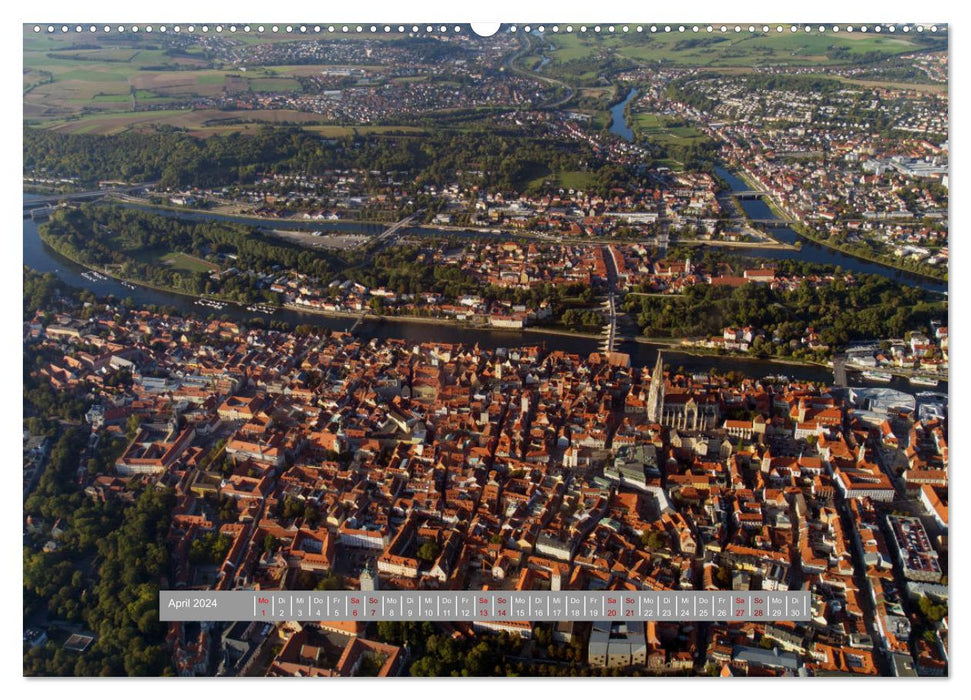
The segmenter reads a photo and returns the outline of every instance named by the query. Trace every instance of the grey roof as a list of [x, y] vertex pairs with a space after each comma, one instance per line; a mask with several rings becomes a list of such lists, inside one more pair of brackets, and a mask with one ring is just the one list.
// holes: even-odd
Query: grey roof
[[775, 648], [768, 650], [758, 647], [735, 645], [733, 649], [733, 660], [743, 661], [751, 665], [783, 668], [788, 670], [795, 671], [799, 668], [799, 661], [797, 656], [791, 653], [781, 652]]

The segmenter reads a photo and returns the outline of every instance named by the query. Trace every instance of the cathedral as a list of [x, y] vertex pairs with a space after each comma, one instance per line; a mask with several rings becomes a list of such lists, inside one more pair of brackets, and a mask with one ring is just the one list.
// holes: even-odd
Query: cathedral
[[659, 351], [655, 368], [652, 374], [646, 409], [647, 417], [650, 423], [657, 423], [667, 427], [684, 430], [708, 430], [718, 426], [720, 415], [717, 401], [698, 400], [694, 395], [687, 393], [666, 394], [663, 367], [663, 359]]

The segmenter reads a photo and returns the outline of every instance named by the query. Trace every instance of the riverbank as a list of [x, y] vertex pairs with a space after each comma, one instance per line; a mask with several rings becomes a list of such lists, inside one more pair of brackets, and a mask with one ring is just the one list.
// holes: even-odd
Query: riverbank
[[382, 321], [426, 324], [430, 325], [449, 326], [471, 330], [503, 330], [489, 326], [470, 323], [448, 318], [405, 315], [379, 314], [372, 311], [345, 311], [320, 309], [292, 303], [288, 303], [279, 308], [300, 313], [304, 313], [331, 318], [344, 318], [354, 320], [361, 320], [378, 322]]
[[[500, 328], [485, 324], [470, 323], [449, 318], [385, 314], [377, 314], [373, 312], [326, 310], [289, 303], [275, 307], [284, 310], [314, 316], [343, 319], [354, 321], [405, 323], [454, 328], [460, 330], [488, 333], [495, 332], [509, 332], [570, 338], [578, 340], [597, 341], [603, 340], [603, 334], [539, 326], [527, 326], [523, 328]], [[774, 357], [759, 357], [743, 353], [726, 353], [683, 344], [683, 339], [638, 336], [620, 341], [655, 347], [664, 347], [678, 354], [700, 358], [717, 358], [756, 362], [771, 362], [781, 365], [823, 369], [832, 369], [825, 363]], [[146, 289], [172, 294], [191, 300], [213, 300], [227, 303], [242, 311], [250, 303], [270, 303], [264, 302], [241, 302], [214, 294], [200, 296], [170, 288], [149, 284], [139, 280], [106, 273], [84, 261], [59, 253], [72, 262], [86, 269], [108, 275], [113, 279], [130, 283]], [[210, 309], [210, 315], [218, 315], [221, 309]], [[273, 315], [253, 312], [254, 317]]]
[[769, 361], [783, 365], [820, 368], [828, 370], [832, 369], [832, 363], [771, 356], [762, 357], [742, 352], [727, 352], [686, 344], [683, 339], [639, 336], [634, 338], [634, 342], [658, 346], [665, 345], [680, 354], [690, 355], [696, 357], [711, 357], [732, 358], [755, 361]]
[[[630, 128], [629, 111], [631, 105], [638, 92], [637, 88], [631, 88], [624, 94], [620, 89], [619, 84], [613, 84], [613, 94], [606, 106], [606, 111], [609, 116], [609, 120], [605, 127], [609, 132], [629, 141], [634, 141], [634, 130]], [[618, 113], [621, 118], [618, 120]], [[629, 132], [629, 137], [625, 132]]]
[[[242, 302], [214, 294], [202, 296], [171, 288], [150, 284], [140, 280], [109, 273], [99, 269], [89, 263], [56, 250], [58, 254], [75, 264], [88, 270], [104, 274], [112, 279], [155, 291], [173, 294], [195, 301], [208, 300], [223, 302], [245, 310], [247, 306], [254, 303], [262, 304], [284, 310], [330, 318], [342, 318], [350, 320], [363, 320], [373, 322], [393, 322], [445, 326], [472, 331], [497, 332], [507, 331], [551, 335], [590, 340], [602, 339], [602, 334], [578, 332], [561, 329], [536, 326], [527, 326], [523, 328], [504, 328], [483, 324], [470, 323], [448, 318], [406, 315], [378, 314], [371, 311], [361, 312], [317, 309], [298, 304], [288, 303], [277, 305], [267, 302]], [[253, 311], [254, 316], [272, 316], [272, 314], [262, 314]], [[50, 245], [43, 235], [38, 234], [45, 244]], [[212, 309], [210, 313], [218, 313], [221, 309]]]
[[[344, 318], [354, 320], [363, 318], [369, 321], [391, 321], [455, 327], [471, 330], [507, 330], [461, 322], [452, 319], [442, 318], [399, 315], [377, 314], [370, 312], [343, 311], [316, 309], [291, 303], [279, 305], [264, 301], [254, 302], [242, 302], [215, 294], [197, 295], [172, 288], [150, 284], [138, 279], [125, 277], [98, 269], [87, 262], [50, 247], [57, 253], [73, 263], [88, 270], [104, 274], [112, 279], [155, 291], [177, 295], [194, 301], [203, 300], [219, 301], [245, 310], [248, 305], [259, 304], [295, 312], [331, 318]], [[51, 245], [40, 232], [39, 237], [47, 246]], [[272, 314], [262, 314], [252, 312], [256, 315], [272, 316]], [[220, 309], [212, 309], [210, 313], [217, 313]]]
[[773, 356], [764, 357], [741, 352], [723, 352], [713, 349], [701, 348], [689, 345], [678, 345], [679, 352], [697, 357], [723, 357], [749, 360], [754, 361], [769, 361], [779, 364], [800, 367], [811, 367], [832, 370], [832, 364], [828, 362], [823, 362], [808, 360], [803, 360]]
[[[401, 315], [376, 314], [372, 312], [336, 311], [330, 310], [312, 309], [293, 304], [285, 304], [282, 308], [293, 311], [302, 312], [333, 318], [360, 319], [373, 322], [398, 322], [445, 326], [474, 331], [496, 332], [509, 331], [596, 341], [604, 339], [603, 334], [568, 330], [561, 328], [538, 326], [529, 326], [519, 329], [506, 329], [443, 318]], [[760, 357], [744, 353], [721, 353], [683, 344], [683, 340], [678, 338], [661, 338], [642, 336], [617, 340], [621, 343], [628, 342], [658, 347], [666, 347], [672, 352], [699, 358], [714, 357], [759, 362], [771, 362], [782, 365], [831, 370], [833, 365], [827, 363], [774, 357]]]
[[23, 184], [23, 194], [46, 196], [68, 196], [76, 193], [78, 191], [65, 192], [54, 187], [37, 185], [31, 185]]
[[[592, 333], [540, 326], [526, 326], [522, 328], [506, 328], [461, 321], [449, 318], [374, 313], [370, 310], [364, 311], [344, 311], [315, 308], [292, 303], [276, 305], [271, 302], [242, 302], [216, 294], [196, 295], [172, 288], [147, 283], [141, 280], [106, 272], [85, 261], [57, 250], [38, 228], [38, 235], [43, 243], [68, 260], [81, 267], [139, 287], [180, 296], [192, 300], [211, 300], [233, 305], [243, 310], [249, 305], [254, 303], [263, 304], [285, 310], [328, 318], [342, 318], [350, 320], [382, 321], [444, 326], [473, 331], [494, 332], [517, 332], [548, 335], [595, 341], [603, 338], [603, 333]], [[212, 308], [213, 314], [221, 310]], [[656, 342], [649, 344], [661, 344]], [[670, 341], [676, 343], [681, 341]]]
[[311, 314], [333, 318], [344, 318], [356, 320], [416, 323], [443, 326], [449, 326], [466, 330], [494, 332], [518, 332], [559, 336], [590, 340], [598, 340], [603, 338], [603, 334], [578, 331], [572, 331], [561, 328], [538, 326], [526, 326], [522, 328], [505, 328], [447, 318], [406, 315], [378, 314], [371, 311], [363, 312], [316, 309], [295, 304], [284, 304], [282, 308], [292, 311]]
[[[159, 213], [166, 212], [187, 217], [199, 217], [246, 225], [259, 225], [269, 234], [290, 240], [289, 233], [300, 234], [305, 232], [287, 225], [308, 229], [316, 224], [323, 228], [333, 228], [335, 233], [340, 231], [341, 226], [365, 226], [388, 227], [392, 222], [361, 219], [318, 222], [305, 219], [257, 217], [205, 209], [155, 204], [138, 198], [127, 197], [115, 199], [122, 205]], [[656, 237], [595, 239], [587, 237], [562, 235], [550, 235], [522, 230], [423, 223], [413, 225], [434, 235], [440, 235], [447, 238], [450, 234], [499, 236], [514, 241], [540, 242], [549, 244], [584, 245], [654, 245]], [[755, 231], [765, 239], [757, 241], [737, 241], [671, 238], [669, 246], [677, 245], [721, 247], [743, 250], [800, 251], [800, 245], [787, 243], [774, 239], [771, 235]], [[292, 241], [304, 247], [308, 247], [302, 240]], [[315, 242], [319, 239], [313, 238], [306, 242]]]
[[801, 223], [789, 225], [797, 234], [819, 245], [825, 246], [856, 258], [884, 266], [933, 281], [948, 284], [947, 274], [937, 275], [932, 275], [905, 267], [895, 262], [888, 256], [869, 256], [829, 242], [825, 239], [816, 236], [810, 233], [807, 226]]
[[[370, 226], [387, 228], [394, 225], [396, 221], [368, 219], [343, 219], [323, 221], [299, 218], [263, 217], [202, 208], [157, 204], [135, 197], [117, 197], [113, 200], [125, 206], [138, 208], [147, 211], [170, 212], [188, 217], [192, 216], [257, 226], [275, 235], [279, 235], [282, 229], [287, 233], [300, 230], [286, 227], [297, 225], [302, 229], [309, 229], [317, 226], [339, 232], [341, 226]], [[431, 223], [412, 223], [407, 226], [440, 232], [444, 235], [451, 233], [467, 233], [496, 235], [534, 240], [543, 236], [517, 230], [505, 230], [500, 228], [437, 224]], [[580, 237], [577, 242], [584, 241]]]
[[927, 377], [940, 382], [948, 382], [948, 375], [925, 369], [909, 369], [883, 366], [873, 367], [858, 365], [846, 362], [845, 369], [856, 372], [880, 372], [907, 379], [918, 377]]
[[738, 241], [716, 240], [692, 239], [681, 239], [675, 238], [669, 240], [669, 247], [677, 245], [719, 247], [746, 250], [769, 250], [796, 251], [800, 250], [798, 245], [781, 242], [774, 239], [770, 241]]

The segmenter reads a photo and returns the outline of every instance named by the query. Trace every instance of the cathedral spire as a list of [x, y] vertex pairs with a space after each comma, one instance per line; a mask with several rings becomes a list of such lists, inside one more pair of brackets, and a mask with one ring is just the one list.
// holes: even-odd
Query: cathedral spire
[[653, 423], [660, 423], [662, 418], [663, 411], [664, 397], [663, 360], [661, 353], [658, 352], [655, 368], [652, 374], [647, 407], [648, 420]]

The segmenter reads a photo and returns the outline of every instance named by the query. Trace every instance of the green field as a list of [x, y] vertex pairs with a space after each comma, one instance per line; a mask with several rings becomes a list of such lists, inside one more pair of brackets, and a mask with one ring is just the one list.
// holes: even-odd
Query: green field
[[[40, 127], [66, 133], [85, 133], [105, 135], [117, 134], [130, 130], [143, 130], [152, 129], [160, 125], [167, 125], [183, 129], [192, 135], [205, 138], [212, 135], [236, 132], [258, 131], [262, 125], [283, 122], [299, 122], [305, 129], [327, 137], [347, 136], [356, 132], [361, 134], [399, 132], [421, 134], [427, 132], [423, 127], [408, 125], [373, 125], [349, 126], [322, 124], [318, 115], [290, 110], [242, 110], [233, 112], [212, 109], [208, 110], [156, 110], [135, 112], [123, 111], [98, 113], [43, 122]], [[115, 102], [115, 108], [121, 110], [122, 104]], [[130, 97], [125, 95], [124, 99], [126, 106]]]
[[158, 262], [167, 266], [176, 271], [191, 273], [218, 271], [219, 267], [202, 259], [185, 253], [177, 252], [169, 252], [157, 257]]
[[696, 128], [691, 126], [676, 125], [678, 120], [669, 119], [662, 115], [650, 113], [637, 113], [632, 115], [632, 128], [639, 137], [645, 139], [649, 142], [664, 147], [672, 145], [689, 145], [707, 140], [707, 136]]
[[529, 181], [527, 185], [527, 189], [540, 189], [547, 185], [557, 188], [584, 190], [594, 184], [596, 180], [595, 174], [587, 172], [577, 171], [560, 171], [536, 177]]
[[74, 51], [61, 51], [49, 53], [48, 57], [54, 60], [80, 60], [106, 62], [131, 62], [140, 52], [136, 49], [132, 49], [108, 48], [106, 49], [81, 49]]
[[[128, 103], [131, 99], [131, 94], [97, 94], [90, 97], [90, 102], [97, 103]], [[74, 99], [88, 101], [83, 98], [71, 98]]]
[[345, 33], [341, 31], [328, 32], [327, 27], [333, 25], [336, 29], [345, 25], [341, 24], [330, 25], [322, 24], [320, 33], [312, 31], [314, 24], [307, 25], [307, 32], [289, 34], [284, 31], [286, 24], [276, 24], [281, 29], [277, 34], [269, 31], [274, 23], [264, 23], [265, 32], [260, 33], [255, 30], [260, 23], [250, 23], [251, 28], [255, 31], [247, 33], [240, 31], [233, 35], [233, 39], [241, 44], [250, 45], [272, 43], [283, 43], [299, 41], [314, 38], [322, 40], [338, 39], [350, 41], [367, 39], [372, 40], [390, 41], [407, 37], [407, 33], [398, 33], [396, 24], [393, 31], [386, 34], [383, 30], [384, 24], [374, 24], [379, 29], [374, 33], [369, 32], [371, 24], [362, 24], [365, 30], [360, 33], [356, 32], [357, 24], [347, 24], [349, 31]]
[[419, 83], [428, 82], [428, 76], [402, 76], [400, 77], [391, 78], [390, 82], [398, 84]]
[[79, 33], [34, 34], [32, 30], [25, 30], [23, 55], [25, 85], [34, 85], [24, 97], [24, 118], [37, 122], [56, 122], [69, 116], [89, 112], [117, 113], [128, 110], [133, 88], [139, 101], [163, 102], [183, 99], [191, 95], [212, 96], [222, 93], [225, 78], [224, 71], [214, 69], [199, 47], [168, 51], [154, 37], [83, 32]]

